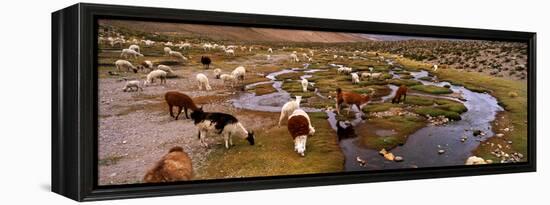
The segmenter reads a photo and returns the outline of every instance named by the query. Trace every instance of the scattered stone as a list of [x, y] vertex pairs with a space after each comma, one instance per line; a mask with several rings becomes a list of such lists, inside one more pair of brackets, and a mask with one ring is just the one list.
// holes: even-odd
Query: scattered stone
[[460, 140], [461, 142], [465, 142], [467, 140], [467, 136], [462, 136]]
[[510, 128], [504, 128], [503, 131], [508, 132], [510, 131]]
[[113, 173], [110, 175], [110, 177], [114, 177], [118, 174], [116, 173], [117, 172]]
[[499, 133], [495, 135], [497, 136], [495, 137], [503, 137], [505, 135], [501, 133]]
[[379, 118], [395, 116], [408, 116], [415, 117], [419, 116], [418, 114], [404, 110], [403, 108], [398, 107], [396, 108], [390, 108], [389, 110], [380, 112], [375, 112], [370, 114], [371, 117]]
[[367, 161], [362, 159], [358, 156], [357, 155], [356, 160], [359, 164], [361, 167], [365, 167], [367, 163]]
[[402, 162], [403, 161], [403, 157], [399, 156], [395, 156], [394, 161], [397, 162]]
[[438, 149], [438, 154], [440, 154], [440, 155], [445, 153], [445, 150], [441, 149], [439, 151]]
[[394, 161], [395, 157], [393, 154], [394, 153], [388, 153], [384, 155], [384, 158], [390, 161]]
[[487, 164], [492, 164], [493, 162], [494, 161], [489, 159], [487, 160], [486, 161]]
[[514, 142], [510, 141], [507, 141], [508, 144], [512, 144]]
[[121, 144], [126, 144], [128, 142], [125, 140], [121, 142], [123, 143]]
[[392, 161], [396, 158], [395, 157], [391, 152], [389, 152], [383, 148], [379, 153], [381, 155], [386, 159], [390, 161]]
[[481, 135], [482, 131], [480, 130], [474, 130], [473, 132], [473, 136], [477, 136]]
[[448, 123], [449, 121], [449, 119], [444, 116], [441, 115], [436, 117], [432, 117], [429, 115], [427, 115], [428, 121], [431, 125], [436, 126], [444, 125]]
[[472, 165], [487, 164], [487, 163], [483, 158], [475, 156], [470, 156], [472, 157], [469, 157], [466, 161], [465, 165]]

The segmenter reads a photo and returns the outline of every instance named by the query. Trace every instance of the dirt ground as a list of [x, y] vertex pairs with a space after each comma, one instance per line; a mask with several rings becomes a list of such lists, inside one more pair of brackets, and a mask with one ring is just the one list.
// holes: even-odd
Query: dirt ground
[[[198, 91], [194, 77], [198, 72], [184, 69], [179, 66], [172, 66], [178, 76], [190, 76], [168, 79], [166, 85], [157, 85], [158, 81], [153, 85], [139, 92], [122, 92], [125, 81], [119, 77], [111, 78], [101, 78], [99, 82], [100, 95], [99, 114], [99, 185], [130, 183], [140, 183], [145, 172], [173, 146], [182, 146], [192, 159], [195, 171], [201, 168], [207, 155], [212, 150], [201, 147], [198, 141], [194, 126], [191, 120], [185, 118], [183, 112], [177, 121], [170, 117], [164, 99], [164, 92], [171, 90], [176, 90], [187, 94], [194, 98], [197, 104], [207, 110], [235, 114], [248, 129], [255, 129], [262, 126], [264, 121], [261, 116], [255, 117], [254, 113], [247, 112], [246, 117], [239, 118], [241, 111], [232, 107], [226, 100], [237, 92], [223, 86], [221, 80], [214, 79], [212, 69], [200, 72], [208, 75], [213, 91]], [[207, 138], [210, 144], [215, 143], [221, 143], [221, 139], [215, 138]]]

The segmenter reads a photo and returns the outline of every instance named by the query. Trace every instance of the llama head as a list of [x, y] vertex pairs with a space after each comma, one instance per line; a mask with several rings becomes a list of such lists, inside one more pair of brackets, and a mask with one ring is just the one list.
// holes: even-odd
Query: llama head
[[204, 113], [202, 106], [201, 107], [195, 110], [191, 113], [191, 119], [192, 119], [196, 122], [194, 123], [199, 123], [202, 119], [202, 117]]
[[248, 141], [250, 145], [254, 145], [255, 143], [255, 136], [253, 131], [248, 131], [247, 137], [246, 140]]

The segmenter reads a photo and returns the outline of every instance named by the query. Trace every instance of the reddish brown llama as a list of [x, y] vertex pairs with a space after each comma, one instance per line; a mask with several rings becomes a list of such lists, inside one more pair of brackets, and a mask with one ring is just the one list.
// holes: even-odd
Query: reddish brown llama
[[401, 96], [403, 96], [403, 102], [407, 101], [406, 100], [406, 94], [408, 89], [406, 85], [401, 85], [397, 90], [395, 95], [393, 99], [392, 98], [392, 103], [397, 103], [398, 105], [401, 101]]
[[[188, 114], [188, 109], [190, 109], [193, 111], [198, 110], [198, 108], [193, 101], [188, 95], [175, 91], [170, 91], [165, 94], [165, 99], [168, 105], [170, 116], [175, 118], [177, 120], [179, 116], [182, 111], [182, 109], [184, 110], [186, 119], [189, 119]], [[174, 117], [173, 111], [173, 107], [175, 106], [179, 108], [177, 113]]]
[[185, 153], [181, 147], [174, 147], [157, 162], [153, 168], [148, 171], [144, 177], [144, 182], [149, 183], [171, 182], [178, 181], [185, 181], [190, 180], [193, 176], [193, 171], [192, 162], [187, 153]]
[[364, 105], [371, 99], [368, 95], [363, 95], [352, 92], [345, 92], [343, 91], [339, 88], [337, 88], [336, 109], [338, 114], [340, 114], [340, 106], [345, 103], [349, 106], [348, 113], [347, 113], [348, 115], [354, 104], [360, 111]]

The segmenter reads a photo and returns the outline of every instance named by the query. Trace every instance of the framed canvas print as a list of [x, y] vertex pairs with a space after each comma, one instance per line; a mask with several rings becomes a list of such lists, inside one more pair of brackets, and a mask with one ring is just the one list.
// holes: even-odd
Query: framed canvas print
[[171, 9], [89, 4], [78, 4], [52, 13], [52, 191], [79, 201], [292, 187], [524, 172], [536, 171], [535, 95], [536, 49], [536, 33], [307, 18]]

